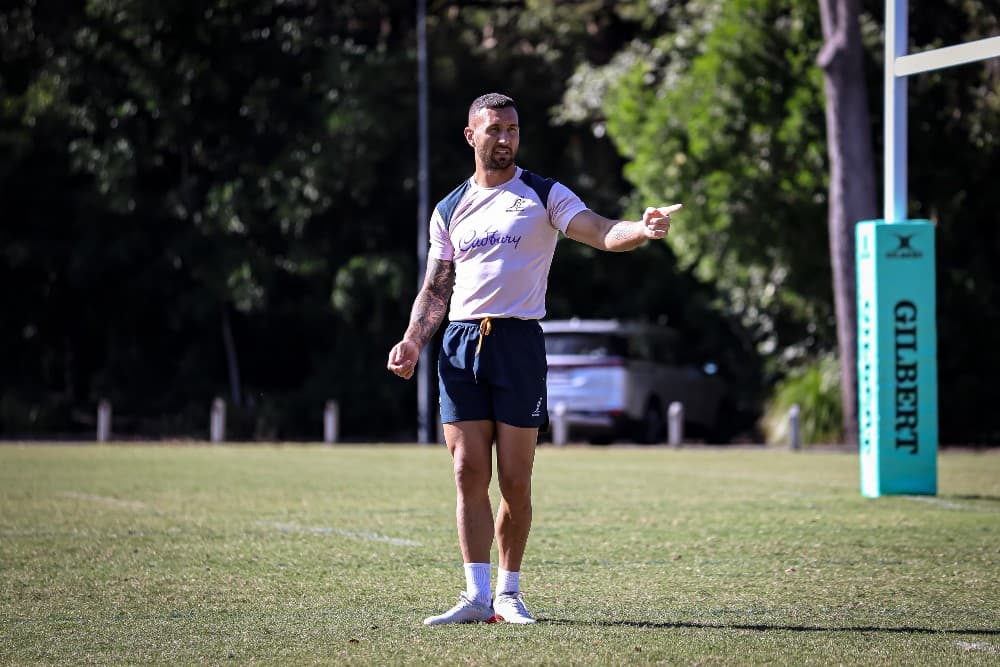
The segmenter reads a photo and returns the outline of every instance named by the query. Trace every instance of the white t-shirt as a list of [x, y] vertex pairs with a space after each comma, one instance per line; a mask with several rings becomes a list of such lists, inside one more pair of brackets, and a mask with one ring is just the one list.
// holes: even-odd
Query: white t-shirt
[[478, 186], [472, 177], [464, 182], [437, 205], [431, 218], [429, 258], [454, 261], [455, 282], [449, 313], [450, 321], [488, 317], [512, 317], [524, 319], [541, 319], [545, 314], [545, 297], [549, 272], [559, 232], [565, 232], [572, 218], [587, 208], [578, 196], [560, 183], [517, 168], [514, 177], [502, 185], [487, 188]]

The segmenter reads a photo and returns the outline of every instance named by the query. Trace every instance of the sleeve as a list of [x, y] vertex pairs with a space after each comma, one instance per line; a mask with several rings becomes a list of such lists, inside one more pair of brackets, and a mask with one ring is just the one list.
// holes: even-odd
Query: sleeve
[[454, 257], [454, 248], [443, 219], [436, 207], [431, 218], [429, 234], [430, 245], [428, 255], [429, 259], [444, 260], [452, 261]]
[[563, 184], [556, 182], [550, 190], [548, 200], [548, 208], [552, 225], [565, 234], [571, 220], [579, 213], [588, 208], [578, 196]]

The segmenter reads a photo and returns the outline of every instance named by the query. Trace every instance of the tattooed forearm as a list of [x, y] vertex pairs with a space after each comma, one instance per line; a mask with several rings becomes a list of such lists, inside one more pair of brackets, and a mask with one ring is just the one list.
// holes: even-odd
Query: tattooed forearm
[[423, 285], [415, 300], [411, 313], [409, 325], [403, 338], [412, 340], [421, 347], [427, 343], [445, 318], [454, 285], [455, 271], [453, 262], [442, 260], [429, 260]]
[[644, 243], [646, 239], [642, 231], [641, 223], [629, 221], [617, 221], [612, 224], [605, 237], [605, 249], [613, 251], [625, 251], [630, 250]]

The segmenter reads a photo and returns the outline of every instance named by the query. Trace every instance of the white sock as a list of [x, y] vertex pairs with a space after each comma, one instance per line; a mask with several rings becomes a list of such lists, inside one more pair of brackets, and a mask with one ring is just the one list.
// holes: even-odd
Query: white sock
[[520, 572], [516, 571], [512, 572], [501, 568], [498, 571], [498, 576], [496, 590], [497, 597], [502, 593], [516, 593], [520, 592]]
[[491, 603], [490, 594], [490, 563], [465, 563], [464, 566], [466, 582], [466, 591], [467, 595], [478, 603], [488, 605]]

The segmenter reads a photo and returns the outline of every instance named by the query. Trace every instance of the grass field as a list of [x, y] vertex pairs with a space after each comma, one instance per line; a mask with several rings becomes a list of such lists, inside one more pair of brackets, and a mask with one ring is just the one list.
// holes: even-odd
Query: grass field
[[447, 452], [441, 447], [365, 446], [0, 446], [0, 664], [424, 664], [433, 665], [692, 664], [805, 664], [1000, 665], [1000, 454], [945, 453], [940, 456], [940, 492], [937, 497], [860, 497], [856, 456], [840, 453], [795, 453], [757, 449], [539, 448], [535, 480], [535, 521], [522, 578], [528, 604], [542, 622], [534, 626], [485, 625], [424, 628], [421, 620], [452, 605], [464, 583], [454, 528], [454, 492]]

